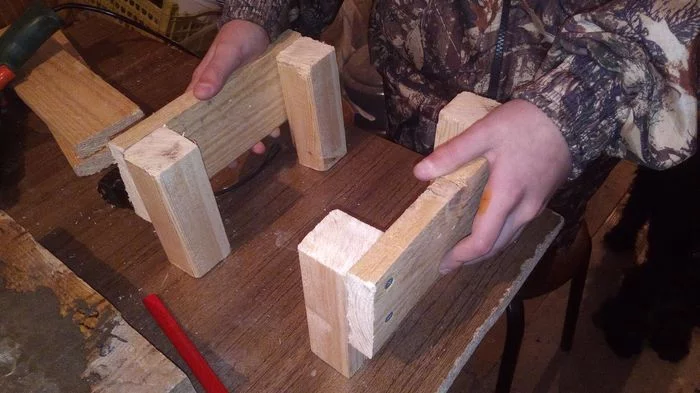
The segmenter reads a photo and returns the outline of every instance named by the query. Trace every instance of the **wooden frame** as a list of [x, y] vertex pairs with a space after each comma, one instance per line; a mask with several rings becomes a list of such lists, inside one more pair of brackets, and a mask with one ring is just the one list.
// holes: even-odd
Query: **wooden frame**
[[[439, 278], [438, 266], [440, 258], [461, 239], [469, 234], [488, 175], [487, 161], [481, 158], [446, 176], [436, 179], [398, 219], [384, 233], [339, 211], [332, 212], [298, 245], [311, 346], [313, 352], [345, 376], [349, 377], [360, 368], [364, 359], [373, 357], [382, 347], [421, 298]], [[459, 134], [499, 104], [469, 93], [462, 93], [441, 111], [437, 128], [436, 145], [440, 144]], [[544, 251], [533, 262], [513, 284], [519, 286]], [[509, 300], [515, 295], [517, 289], [498, 295]], [[543, 219], [548, 220], [557, 215], [547, 211]], [[552, 236], [542, 242], [547, 246], [552, 242]], [[500, 315], [501, 309], [492, 319], [491, 323]], [[516, 263], [510, 260], [499, 263]]]
[[[317, 41], [301, 37], [297, 32], [287, 31], [257, 60], [238, 69], [227, 81], [219, 94], [207, 101], [199, 101], [188, 91], [134, 127], [112, 140], [109, 145], [136, 213], [147, 221], [152, 221], [171, 262], [192, 276], [200, 277], [228, 254], [229, 247], [218, 212], [207, 180], [288, 120], [301, 164], [319, 170], [327, 170], [346, 154], [345, 131], [343, 123], [338, 72], [333, 48]], [[164, 187], [159, 178], [159, 165], [186, 170], [188, 182], [208, 189], [206, 193], [186, 185], [188, 196], [184, 198], [179, 187]], [[171, 146], [188, 146], [188, 154], [181, 156], [174, 150], [168, 151], [153, 138], [146, 138], [154, 132], [166, 135]], [[207, 236], [192, 234], [194, 230], [210, 234], [219, 240], [214, 252], [201, 253], [194, 250], [205, 247]], [[206, 220], [192, 223], [185, 212], [192, 209], [207, 211]], [[158, 155], [172, 156], [170, 160], [158, 159]], [[198, 157], [184, 162], [186, 156]], [[195, 169], [200, 162], [203, 170]], [[155, 210], [160, 218], [154, 219]], [[154, 169], [154, 158], [158, 163]]]

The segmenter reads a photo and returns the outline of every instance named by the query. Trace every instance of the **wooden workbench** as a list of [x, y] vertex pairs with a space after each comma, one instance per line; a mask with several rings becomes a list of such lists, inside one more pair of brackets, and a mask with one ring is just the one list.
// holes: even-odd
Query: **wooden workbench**
[[[149, 293], [159, 293], [227, 386], [237, 392], [333, 392], [356, 391], [411, 392], [445, 390], [454, 376], [455, 363], [482, 322], [473, 316], [493, 309], [510, 282], [496, 283], [470, 279], [497, 274], [484, 263], [443, 278], [418, 305], [388, 345], [349, 381], [310, 352], [296, 245], [331, 209], [339, 208], [378, 228], [386, 229], [427, 186], [413, 178], [411, 168], [420, 157], [415, 153], [365, 132], [353, 131], [349, 134], [348, 156], [330, 171], [322, 174], [298, 165], [289, 141], [283, 138], [281, 154], [248, 185], [217, 199], [233, 251], [231, 255], [202, 279], [193, 279], [168, 263], [151, 225], [137, 217], [131, 210], [113, 208], [102, 201], [95, 188], [101, 174], [84, 178], [76, 178], [43, 124], [10, 96], [12, 103], [0, 136], [1, 177], [0, 208], [4, 210], [85, 281], [109, 300], [129, 323], [180, 366], [184, 365], [141, 304], [141, 298]], [[92, 69], [142, 107], [147, 114], [173, 99], [186, 87], [197, 60], [96, 17], [77, 22], [65, 31]], [[464, 293], [492, 293], [493, 302], [483, 303], [484, 296], [459, 296]], [[517, 276], [519, 265], [502, 267]]]

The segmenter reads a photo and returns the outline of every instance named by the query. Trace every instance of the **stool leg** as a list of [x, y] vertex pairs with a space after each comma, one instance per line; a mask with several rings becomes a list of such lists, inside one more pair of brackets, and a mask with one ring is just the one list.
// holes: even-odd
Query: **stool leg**
[[561, 350], [567, 352], [571, 350], [581, 303], [587, 275], [590, 259], [589, 257], [584, 264], [583, 262], [571, 281], [569, 295], [561, 341], [560, 346]]
[[511, 387], [521, 345], [524, 332], [524, 305], [522, 299], [517, 296], [509, 305], [506, 310], [507, 320], [507, 326], [506, 339], [499, 369], [498, 379], [496, 389], [496, 393], [509, 393]]

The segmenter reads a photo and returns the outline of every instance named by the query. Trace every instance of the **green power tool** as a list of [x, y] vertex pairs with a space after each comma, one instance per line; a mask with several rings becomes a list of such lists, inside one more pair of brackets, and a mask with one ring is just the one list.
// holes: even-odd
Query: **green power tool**
[[19, 70], [49, 37], [53, 35], [61, 26], [61, 20], [54, 11], [40, 4], [36, 3], [28, 8], [0, 37], [0, 92], [4, 89], [15, 76]]

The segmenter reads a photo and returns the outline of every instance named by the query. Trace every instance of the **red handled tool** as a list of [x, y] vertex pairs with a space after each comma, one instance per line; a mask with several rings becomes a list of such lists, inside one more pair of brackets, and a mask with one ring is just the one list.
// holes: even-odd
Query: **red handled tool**
[[61, 22], [55, 12], [37, 2], [28, 8], [0, 37], [0, 92], [13, 79], [18, 71], [34, 53], [38, 50], [40, 46], [60, 28]]
[[227, 390], [201, 354], [185, 333], [158, 296], [154, 294], [150, 294], [143, 299], [143, 303], [157, 323], [175, 347], [180, 355], [188, 365], [193, 373], [207, 393], [229, 393]]

